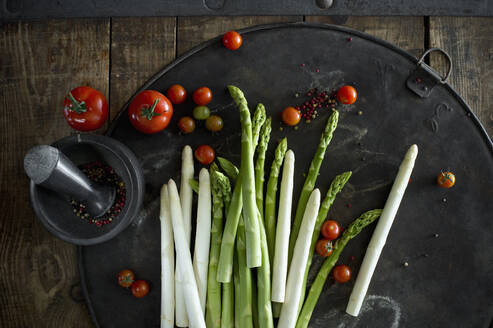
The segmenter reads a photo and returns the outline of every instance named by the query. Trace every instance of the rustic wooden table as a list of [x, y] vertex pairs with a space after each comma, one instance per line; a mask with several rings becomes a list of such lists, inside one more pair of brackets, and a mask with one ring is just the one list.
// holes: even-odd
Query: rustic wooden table
[[[110, 114], [112, 119], [136, 89], [161, 68], [195, 45], [230, 30], [266, 23], [294, 21], [320, 22], [344, 25], [373, 35], [390, 42], [418, 56], [427, 48], [439, 46], [451, 55], [454, 67], [449, 82], [467, 102], [483, 124], [490, 136], [493, 136], [493, 18], [445, 17], [355, 17], [251, 16], [247, 17], [177, 17], [155, 18], [119, 18], [39, 21], [1, 24], [0, 47], [0, 134], [1, 138], [0, 161], [0, 327], [91, 327], [91, 322], [80, 291], [77, 267], [76, 247], [55, 238], [46, 231], [35, 217], [29, 203], [28, 180], [23, 171], [23, 157], [27, 149], [37, 144], [47, 144], [72, 133], [62, 116], [61, 105], [67, 91], [79, 85], [89, 85], [103, 91], [110, 103]], [[439, 56], [432, 56], [430, 60], [432, 66], [442, 72], [445, 64]]]

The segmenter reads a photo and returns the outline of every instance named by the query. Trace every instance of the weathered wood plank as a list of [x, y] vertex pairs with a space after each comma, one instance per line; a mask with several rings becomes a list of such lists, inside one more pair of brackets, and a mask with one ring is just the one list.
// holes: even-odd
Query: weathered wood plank
[[[465, 17], [430, 17], [430, 47], [441, 47], [451, 56], [453, 67], [449, 82], [464, 99], [478, 117], [491, 137], [493, 137], [493, 18]], [[440, 72], [445, 72], [447, 68], [445, 60], [438, 54], [431, 54], [430, 65]]]
[[424, 47], [425, 28], [423, 17], [383, 17], [379, 16], [373, 17], [358, 17], [336, 16], [307, 16], [305, 21], [341, 25], [355, 29], [359, 31], [364, 32], [389, 42], [409, 52], [418, 57], [422, 54]]
[[111, 118], [114, 118], [118, 112], [140, 86], [167, 64], [175, 58], [176, 50], [176, 17], [169, 17], [167, 18], [113, 18], [111, 32], [111, 69], [110, 88]]
[[180, 55], [200, 43], [215, 37], [233, 29], [239, 29], [257, 25], [282, 22], [289, 22], [300, 21], [304, 18], [301, 16], [246, 16], [230, 17], [221, 16], [217, 17], [179, 17], [178, 21], [177, 40], [178, 38], [177, 49], [177, 55]]
[[109, 19], [94, 20], [64, 20], [24, 23], [1, 24], [0, 37], [0, 135], [2, 145], [0, 156], [0, 261], [0, 320], [2, 327], [91, 327], [90, 320], [84, 305], [73, 301], [70, 295], [71, 286], [79, 282], [76, 259], [76, 248], [54, 237], [44, 229], [34, 215], [29, 203], [28, 180], [23, 171], [23, 156], [28, 149], [37, 144], [49, 144], [71, 132], [62, 115], [62, 102], [67, 91], [79, 85], [90, 85], [107, 94], [109, 61]]

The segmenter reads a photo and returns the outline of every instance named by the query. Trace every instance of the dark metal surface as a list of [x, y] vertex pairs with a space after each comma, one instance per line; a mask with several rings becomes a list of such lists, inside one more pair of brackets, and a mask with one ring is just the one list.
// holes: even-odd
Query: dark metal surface
[[[317, 184], [324, 193], [335, 175], [350, 169], [354, 174], [328, 213], [345, 226], [364, 211], [383, 206], [403, 156], [411, 144], [418, 144], [419, 152], [413, 175], [374, 275], [360, 316], [356, 319], [344, 313], [353, 283], [335, 284], [329, 278], [312, 317], [311, 327], [487, 327], [493, 316], [493, 256], [493, 201], [493, 144], [465, 103], [447, 83], [436, 85], [427, 98], [421, 98], [406, 87], [406, 80], [416, 67], [417, 59], [394, 46], [365, 34], [341, 27], [309, 24], [279, 24], [243, 30], [244, 44], [239, 50], [232, 52], [223, 48], [218, 38], [193, 49], [152, 78], [143, 88], [164, 91], [173, 83], [182, 83], [189, 91], [206, 84], [215, 92], [212, 107], [216, 107], [225, 122], [225, 129], [215, 136], [199, 126], [192, 135], [179, 135], [176, 123], [181, 116], [190, 115], [193, 107], [190, 100], [176, 107], [172, 124], [165, 131], [151, 136], [139, 134], [130, 124], [124, 107], [108, 134], [128, 145], [136, 154], [142, 164], [147, 183], [144, 208], [137, 219], [117, 237], [99, 247], [85, 247], [80, 250], [80, 267], [84, 291], [93, 320], [100, 327], [158, 327], [160, 306], [160, 268], [159, 189], [171, 177], [179, 181], [180, 153], [184, 145], [210, 144], [218, 154], [239, 163], [240, 126], [238, 113], [224, 87], [232, 83], [243, 90], [252, 107], [259, 102], [264, 103], [273, 120], [273, 131], [266, 165], [269, 169], [276, 141], [285, 136], [296, 155], [295, 197], [299, 192], [322, 131], [330, 112], [320, 111], [320, 116], [309, 124], [300, 124], [298, 131], [287, 127], [281, 131], [277, 114], [284, 106], [302, 103], [294, 94], [316, 86], [332, 91], [345, 84], [353, 84], [358, 91], [358, 101], [352, 106], [338, 106], [341, 115], [339, 124], [321, 169]], [[132, 268], [139, 279], [151, 281], [151, 292], [143, 299], [136, 299], [116, 283], [116, 274], [123, 268]], [[349, 264], [356, 276], [373, 229], [372, 225], [348, 244], [339, 262]], [[436, 186], [436, 175], [445, 168], [456, 172], [457, 184], [448, 190]], [[321, 259], [316, 255], [310, 276], [310, 283], [321, 263]]]
[[285, 0], [254, 0], [207, 0], [199, 1], [185, 0], [181, 1], [165, 0], [143, 0], [139, 1], [125, 0], [109, 0], [89, 1], [67, 0], [48, 0], [44, 1], [30, 0], [1, 0], [0, 13], [0, 20], [8, 20], [54, 18], [126, 16], [183, 16], [206, 15], [359, 15], [363, 16], [372, 15], [407, 15], [412, 16], [421, 15], [484, 16], [493, 16], [493, 5], [492, 0], [417, 0], [410, 1], [394, 0], [305, 0], [301, 1]]
[[[30, 194], [31, 204], [37, 217], [45, 227], [49, 231], [62, 240], [78, 245], [92, 245], [104, 242], [114, 237], [128, 226], [139, 211], [143, 200], [144, 188], [144, 179], [141, 167], [135, 155], [123, 144], [111, 138], [104, 136], [85, 134], [80, 134], [64, 138], [54, 143], [54, 147], [58, 148], [67, 159], [63, 164], [66, 169], [79, 171], [78, 179], [89, 181], [76, 166], [98, 160], [111, 166], [124, 182], [126, 187], [126, 202], [122, 211], [111, 224], [98, 227], [74, 215], [69, 196], [68, 189], [81, 187], [73, 181], [74, 176], [68, 176], [67, 172], [56, 171], [60, 164], [59, 160], [54, 170], [57, 174], [55, 184], [59, 184], [62, 178], [65, 185], [62, 189], [63, 193], [58, 192], [61, 187], [47, 189], [31, 180], [30, 185]], [[89, 185], [82, 193], [72, 192], [71, 194], [87, 198], [86, 192], [93, 188]], [[54, 187], [53, 183], [50, 187]]]
[[[429, 96], [436, 85], [440, 83], [445, 83], [450, 75], [452, 68], [452, 62], [450, 56], [444, 51], [438, 48], [431, 48], [426, 50], [418, 61], [416, 68], [406, 81], [407, 87], [419, 96], [425, 98]], [[444, 77], [441, 76], [424, 62], [425, 57], [433, 51], [441, 52], [448, 64], [448, 69]]]

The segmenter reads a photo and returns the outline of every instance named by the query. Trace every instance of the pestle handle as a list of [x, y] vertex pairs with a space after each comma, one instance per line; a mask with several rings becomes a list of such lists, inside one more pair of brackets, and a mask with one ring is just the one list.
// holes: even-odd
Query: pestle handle
[[86, 204], [86, 209], [90, 215], [97, 217], [103, 215], [112, 205], [114, 201], [116, 192], [114, 188], [96, 183], [92, 181], [69, 159], [57, 148], [47, 145], [40, 145], [30, 149], [25, 156], [24, 161], [24, 168], [26, 173], [34, 183], [59, 193], [66, 194]]

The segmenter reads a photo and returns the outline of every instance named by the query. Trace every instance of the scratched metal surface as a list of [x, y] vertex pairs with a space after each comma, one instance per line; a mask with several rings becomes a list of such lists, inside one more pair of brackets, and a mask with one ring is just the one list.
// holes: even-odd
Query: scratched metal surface
[[218, 0], [205, 0], [201, 1], [183, 0], [179, 1], [167, 0], [143, 0], [139, 1], [125, 0], [107, 0], [89, 1], [67, 0], [48, 1], [26, 0], [0, 0], [0, 21], [11, 21], [31, 19], [60, 18], [91, 17], [161, 16], [234, 15], [358, 15], [362, 16], [389, 15], [434, 16], [438, 15], [457, 16], [493, 16], [493, 5], [491, 0], [415, 0], [411, 1], [393, 0], [305, 0], [301, 1], [285, 0], [238, 0], [234, 1]]
[[[339, 106], [340, 122], [323, 163], [317, 185], [324, 193], [335, 175], [347, 170], [353, 170], [353, 176], [329, 212], [329, 217], [337, 218], [344, 227], [364, 211], [383, 206], [403, 155], [412, 143], [419, 144], [419, 154], [413, 175], [372, 281], [360, 316], [354, 319], [344, 312], [354, 281], [340, 286], [328, 280], [311, 320], [310, 327], [489, 327], [493, 314], [493, 258], [491, 254], [493, 247], [493, 148], [491, 142], [467, 107], [448, 85], [437, 85], [428, 99], [419, 98], [405, 87], [405, 80], [415, 67], [416, 59], [401, 50], [367, 35], [344, 28], [325, 25], [287, 24], [244, 30], [244, 45], [236, 52], [226, 51], [216, 39], [196, 48], [159, 73], [143, 87], [164, 91], [171, 84], [179, 82], [190, 91], [206, 84], [215, 92], [212, 107], [216, 107], [225, 120], [225, 130], [213, 136], [200, 125], [192, 135], [180, 136], [175, 124], [181, 116], [190, 115], [193, 106], [190, 102], [176, 107], [173, 122], [167, 130], [152, 136], [141, 135], [131, 127], [124, 109], [109, 131], [110, 135], [128, 145], [141, 161], [147, 183], [143, 210], [128, 229], [108, 243], [80, 249], [80, 266], [84, 290], [93, 319], [100, 327], [158, 327], [160, 303], [159, 189], [170, 177], [179, 180], [180, 152], [186, 143], [194, 147], [208, 142], [219, 154], [239, 163], [240, 129], [238, 113], [225, 90], [225, 85], [234, 84], [244, 90], [251, 107], [262, 101], [273, 118], [273, 131], [270, 146], [272, 150], [279, 139], [287, 135], [289, 147], [296, 153], [295, 195], [299, 193], [322, 130], [330, 113], [325, 111], [312, 123], [281, 131], [277, 113], [286, 106], [301, 102], [293, 94], [314, 87], [332, 90], [347, 83], [357, 86], [359, 98], [353, 106]], [[115, 283], [116, 272], [127, 267], [135, 270], [137, 276], [151, 281], [151, 293], [139, 301]], [[339, 262], [349, 264], [356, 275], [373, 229], [373, 225], [350, 242]], [[450, 191], [436, 187], [436, 174], [447, 167], [456, 173], [457, 184]], [[312, 280], [322, 260], [316, 256], [310, 275]], [[269, 151], [266, 167], [270, 167], [273, 151]], [[402, 263], [407, 261], [410, 265], [405, 269]]]

